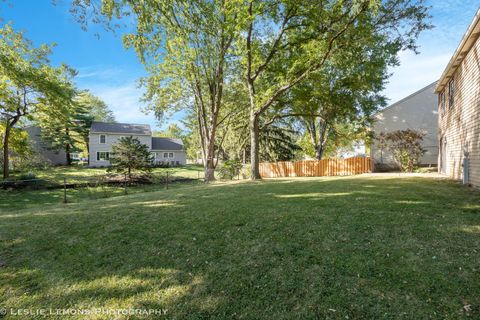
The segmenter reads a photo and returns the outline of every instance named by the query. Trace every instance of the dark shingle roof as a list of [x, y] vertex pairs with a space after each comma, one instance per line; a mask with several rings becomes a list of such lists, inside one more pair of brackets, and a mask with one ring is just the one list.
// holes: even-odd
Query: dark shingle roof
[[183, 143], [181, 139], [168, 138], [152, 137], [152, 150], [158, 150], [179, 151], [184, 150], [184, 148]]
[[91, 132], [102, 133], [119, 133], [134, 134], [147, 135], [151, 135], [151, 130], [149, 124], [137, 124], [117, 123], [93, 122], [91, 126]]

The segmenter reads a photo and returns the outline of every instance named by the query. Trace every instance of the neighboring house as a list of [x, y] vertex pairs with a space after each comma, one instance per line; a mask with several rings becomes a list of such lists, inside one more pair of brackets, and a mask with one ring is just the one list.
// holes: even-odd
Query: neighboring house
[[112, 146], [116, 144], [121, 137], [133, 137], [138, 139], [142, 143], [148, 146], [154, 156], [154, 162], [157, 164], [182, 165], [186, 165], [186, 153], [182, 141], [177, 139], [152, 137], [152, 133], [149, 124], [143, 124], [109, 123], [101, 122], [93, 122], [90, 130], [89, 139], [89, 165], [93, 167], [107, 166], [111, 165], [109, 160], [112, 150]]
[[455, 179], [463, 179], [465, 183], [470, 183], [480, 187], [480, 42], [479, 38], [480, 32], [480, 10], [479, 10], [442, 75], [435, 90], [438, 95], [439, 125], [439, 132], [438, 139], [440, 147], [439, 162], [439, 171]]
[[47, 143], [42, 140], [41, 135], [41, 128], [34, 126], [31, 126], [24, 129], [28, 134], [30, 143], [34, 152], [41, 157], [40, 161], [43, 161], [53, 165], [67, 165], [66, 154], [64, 150], [53, 150]]
[[354, 141], [350, 147], [342, 148], [340, 148], [337, 152], [338, 158], [345, 159], [351, 158], [354, 157], [365, 157], [366, 155], [366, 149], [365, 142], [362, 140], [357, 140], [359, 141]]
[[[420, 160], [421, 166], [436, 166], [438, 161], [438, 141], [437, 137], [438, 119], [438, 115], [437, 98], [434, 92], [437, 81], [385, 108], [375, 115], [375, 121], [372, 128], [374, 134], [377, 135], [381, 133], [410, 129], [423, 132], [425, 135], [422, 142], [422, 147], [426, 150]], [[394, 160], [392, 153], [384, 147], [381, 146], [374, 140], [371, 147], [371, 156], [375, 171], [385, 171], [397, 169], [398, 166]]]

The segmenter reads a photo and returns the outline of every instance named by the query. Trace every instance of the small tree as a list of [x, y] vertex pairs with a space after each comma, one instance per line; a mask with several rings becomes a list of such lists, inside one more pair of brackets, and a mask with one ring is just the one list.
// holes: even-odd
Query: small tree
[[139, 139], [131, 137], [124, 137], [119, 139], [119, 141], [116, 145], [112, 146], [112, 153], [110, 157], [111, 168], [109, 168], [109, 171], [114, 171], [125, 174], [128, 174], [130, 180], [132, 177], [132, 172], [137, 171], [144, 173], [150, 173], [153, 159], [147, 145], [141, 143]]
[[419, 164], [421, 156], [426, 152], [421, 145], [425, 134], [419, 131], [410, 129], [399, 130], [383, 134], [382, 136], [387, 147], [392, 153], [395, 160], [403, 172], [412, 172]]

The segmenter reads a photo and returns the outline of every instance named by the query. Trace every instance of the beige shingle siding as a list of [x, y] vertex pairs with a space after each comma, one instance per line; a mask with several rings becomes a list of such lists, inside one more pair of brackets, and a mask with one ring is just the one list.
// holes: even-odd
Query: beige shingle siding
[[477, 38], [474, 45], [468, 52], [463, 60], [453, 75], [455, 89], [454, 92], [454, 102], [453, 106], [449, 106], [448, 91], [448, 85], [443, 89], [445, 94], [445, 109], [439, 104], [439, 139], [446, 139], [447, 146], [447, 150], [443, 150], [442, 145], [440, 151], [439, 164], [442, 164], [442, 157], [446, 155], [446, 168], [439, 168], [448, 175], [456, 179], [461, 179], [463, 175], [463, 169], [462, 165], [464, 157], [464, 151], [468, 151], [469, 155], [470, 165], [469, 182], [480, 187], [480, 42]]

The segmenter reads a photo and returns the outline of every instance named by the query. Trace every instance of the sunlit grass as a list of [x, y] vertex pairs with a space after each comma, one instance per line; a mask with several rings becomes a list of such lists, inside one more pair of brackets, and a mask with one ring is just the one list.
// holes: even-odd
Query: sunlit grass
[[[451, 181], [419, 178], [376, 178], [360, 177], [281, 179], [253, 183], [243, 182], [193, 186], [90, 200], [86, 198], [77, 203], [0, 210], [0, 306], [31, 309], [42, 308], [160, 308], [166, 310], [165, 318], [182, 319], [266, 319], [398, 319], [480, 318], [480, 193]], [[106, 315], [91, 318], [110, 319]]]

